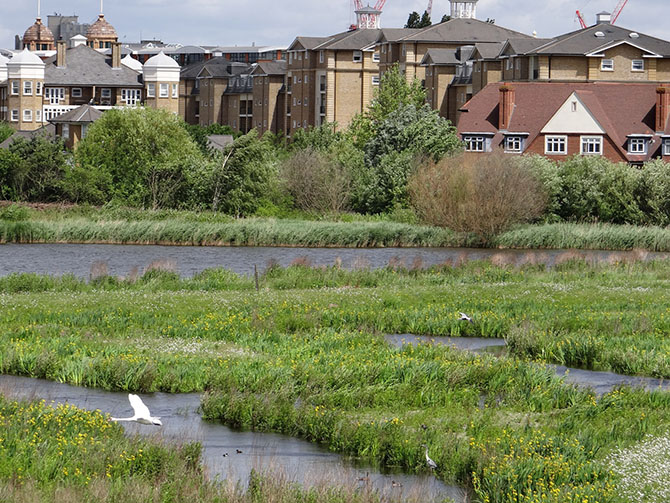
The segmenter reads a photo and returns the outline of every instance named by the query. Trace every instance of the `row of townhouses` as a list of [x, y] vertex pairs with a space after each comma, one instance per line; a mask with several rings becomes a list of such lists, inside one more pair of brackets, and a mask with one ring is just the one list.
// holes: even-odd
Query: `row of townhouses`
[[468, 151], [485, 153], [498, 148], [510, 154], [532, 152], [559, 159], [572, 154], [601, 155], [635, 164], [657, 157], [670, 157], [670, 42], [616, 26], [608, 13], [599, 13], [595, 25], [552, 38], [539, 38], [475, 19], [477, 0], [452, 0], [452, 19], [421, 29], [389, 29], [380, 27], [378, 13], [358, 11], [359, 25], [347, 31], [324, 37], [297, 37], [286, 49], [279, 47], [207, 47], [164, 44], [160, 41], [145, 41], [140, 44], [120, 44], [115, 30], [101, 14], [92, 25], [78, 25], [73, 18], [48, 20], [54, 32], [71, 34], [69, 40], [57, 39], [38, 17], [9, 58], [0, 55], [0, 120], [6, 120], [18, 130], [31, 131], [50, 123], [73, 144], [85, 133], [86, 126], [108, 107], [142, 105], [170, 110], [195, 125], [225, 124], [242, 133], [253, 129], [291, 136], [295, 131], [329, 122], [344, 127], [369, 104], [384, 72], [396, 64], [410, 82], [417, 78], [425, 87], [428, 104], [456, 125]]

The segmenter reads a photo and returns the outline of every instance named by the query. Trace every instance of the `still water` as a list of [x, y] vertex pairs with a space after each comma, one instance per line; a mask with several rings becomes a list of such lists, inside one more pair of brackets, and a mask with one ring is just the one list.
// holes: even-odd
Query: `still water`
[[670, 254], [638, 251], [620, 252], [589, 250], [512, 250], [445, 248], [386, 248], [364, 249], [338, 248], [247, 247], [208, 247], [141, 245], [49, 244], [0, 244], [0, 276], [16, 273], [36, 273], [54, 275], [73, 274], [79, 277], [88, 278], [96, 264], [103, 264], [107, 273], [114, 276], [126, 276], [141, 273], [153, 262], [160, 261], [167, 264], [182, 276], [189, 277], [206, 269], [221, 267], [240, 274], [252, 274], [255, 266], [262, 272], [269, 264], [276, 263], [285, 267], [297, 260], [316, 266], [333, 265], [337, 260], [345, 268], [380, 268], [390, 264], [410, 268], [422, 268], [445, 263], [456, 265], [477, 260], [489, 260], [494, 263], [510, 265], [543, 264], [551, 267], [566, 260], [579, 259], [594, 263], [640, 260], [667, 259]]
[[[173, 444], [200, 442], [203, 447], [203, 464], [209, 477], [225, 479], [233, 483], [240, 481], [246, 484], [252, 469], [263, 471], [309, 486], [343, 486], [359, 491], [377, 491], [385, 502], [440, 502], [448, 498], [460, 503], [466, 500], [465, 492], [460, 488], [447, 486], [431, 475], [407, 475], [400, 472], [384, 471], [356, 464], [351, 460], [327, 450], [321, 446], [284, 435], [233, 430], [220, 423], [204, 421], [198, 412], [201, 395], [154, 393], [140, 395], [153, 414], [160, 417], [164, 427], [145, 426], [133, 423], [121, 423], [128, 433], [151, 437]], [[67, 403], [88, 410], [97, 410], [118, 417], [133, 416], [127, 393], [105, 391], [62, 384], [44, 380], [2, 375], [0, 379], [0, 393], [11, 399], [43, 399], [48, 402]]]

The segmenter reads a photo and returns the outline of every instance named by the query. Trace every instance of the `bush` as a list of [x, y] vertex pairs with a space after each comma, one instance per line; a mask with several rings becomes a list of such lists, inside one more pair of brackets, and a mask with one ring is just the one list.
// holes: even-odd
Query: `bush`
[[482, 156], [463, 154], [446, 158], [438, 163], [424, 164], [410, 180], [409, 187], [412, 204], [425, 222], [463, 232], [474, 232], [486, 241], [516, 223], [533, 220], [541, 216], [545, 208], [546, 196], [540, 183], [529, 170], [522, 167], [512, 158], [500, 153]]
[[655, 160], [645, 164], [640, 173], [640, 181], [638, 191], [638, 198], [639, 206], [646, 216], [646, 220], [651, 224], [665, 226], [670, 225], [670, 165], [660, 160]]
[[283, 163], [281, 170], [283, 181], [297, 208], [307, 211], [315, 211], [321, 213], [342, 211], [347, 208], [351, 186], [351, 176], [347, 169], [326, 153], [320, 152], [308, 146], [303, 150], [299, 150]]

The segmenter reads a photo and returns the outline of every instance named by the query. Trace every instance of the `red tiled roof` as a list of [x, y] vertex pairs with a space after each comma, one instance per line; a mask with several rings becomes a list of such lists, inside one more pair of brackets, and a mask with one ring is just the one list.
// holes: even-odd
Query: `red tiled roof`
[[[655, 112], [658, 84], [614, 83], [604, 82], [588, 83], [521, 82], [504, 84], [515, 89], [515, 106], [512, 114], [508, 132], [529, 133], [528, 145], [534, 140], [549, 121], [570, 96], [575, 92], [623, 155], [631, 161], [645, 160], [655, 154], [661, 142], [655, 142], [649, 150], [650, 154], [643, 159], [638, 156], [628, 156], [626, 142], [629, 135], [650, 135], [657, 137], [655, 129]], [[463, 106], [458, 125], [459, 133], [469, 132], [494, 133], [493, 145], [502, 143], [503, 135], [498, 131], [499, 111], [499, 91], [503, 83], [494, 83], [487, 86]], [[666, 126], [665, 134], [670, 134], [670, 127]]]

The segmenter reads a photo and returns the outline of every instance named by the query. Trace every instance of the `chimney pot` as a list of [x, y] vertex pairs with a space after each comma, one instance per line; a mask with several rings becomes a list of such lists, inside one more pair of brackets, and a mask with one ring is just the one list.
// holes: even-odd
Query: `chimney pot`
[[515, 104], [515, 92], [514, 88], [504, 83], [499, 89], [500, 93], [499, 100], [499, 121], [498, 130], [508, 130]]
[[657, 87], [656, 117], [656, 132], [664, 132], [666, 128], [670, 114], [670, 87], [664, 86]]
[[65, 40], [59, 39], [57, 42], [57, 67], [63, 68], [66, 67], [66, 53], [67, 49]]
[[116, 42], [112, 43], [112, 68], [121, 68], [121, 43], [119, 42]]

